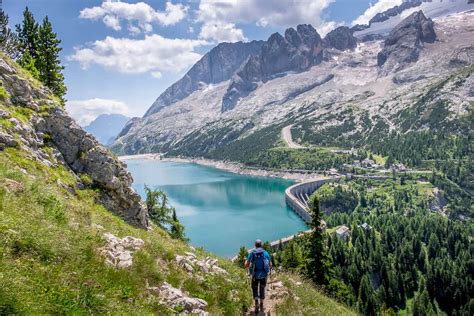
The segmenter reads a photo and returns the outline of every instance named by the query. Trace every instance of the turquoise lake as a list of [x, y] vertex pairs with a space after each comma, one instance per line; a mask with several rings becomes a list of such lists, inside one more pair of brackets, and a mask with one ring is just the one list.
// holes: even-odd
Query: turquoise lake
[[165, 162], [154, 160], [127, 160], [128, 169], [134, 178], [133, 187], [144, 197], [144, 185], [162, 190], [168, 195], [171, 205], [176, 208], [177, 214], [180, 220], [185, 226], [186, 235], [193, 246], [198, 246], [222, 256], [229, 257], [235, 256], [241, 246], [251, 247], [255, 239], [259, 238], [265, 241], [273, 241], [306, 229], [305, 223], [290, 209], [286, 205], [284, 199], [284, 190], [294, 182], [281, 179], [240, 175], [213, 168], [191, 163]]

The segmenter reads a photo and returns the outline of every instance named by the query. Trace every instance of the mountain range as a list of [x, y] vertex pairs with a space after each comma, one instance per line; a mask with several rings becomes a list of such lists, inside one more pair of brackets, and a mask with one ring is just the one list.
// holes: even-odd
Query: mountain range
[[367, 25], [357, 25], [351, 28], [343, 26], [336, 28], [322, 38], [310, 24], [302, 24], [286, 30], [284, 34], [274, 33], [265, 41], [222, 43], [203, 56], [182, 78], [161, 94], [143, 117], [129, 121], [112, 146], [113, 150], [120, 154], [159, 152], [171, 155], [202, 156], [210, 158], [239, 160], [239, 155], [248, 155], [277, 145], [283, 128], [291, 125], [291, 133], [296, 142], [308, 145], [349, 147], [362, 145], [371, 140], [383, 141], [391, 132], [403, 133], [415, 130], [447, 130], [454, 133], [463, 133], [457, 122], [472, 111], [473, 34], [474, 24], [473, 4], [466, 0], [460, 1], [411, 1], [376, 15]]
[[104, 145], [107, 145], [112, 143], [117, 135], [121, 132], [125, 125], [130, 119], [129, 117], [119, 114], [101, 114], [94, 120], [91, 123], [84, 127], [85, 130], [95, 136], [100, 143]]

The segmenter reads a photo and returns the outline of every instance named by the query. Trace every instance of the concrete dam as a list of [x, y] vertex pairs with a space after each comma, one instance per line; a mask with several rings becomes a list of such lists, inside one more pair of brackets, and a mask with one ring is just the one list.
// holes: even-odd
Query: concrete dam
[[343, 178], [342, 176], [337, 176], [339, 177], [335, 177], [324, 179], [313, 180], [295, 184], [295, 185], [288, 187], [285, 191], [285, 201], [288, 206], [296, 213], [307, 223], [311, 223], [311, 216], [309, 212], [308, 203], [309, 198], [318, 188], [327, 183], [336, 182]]

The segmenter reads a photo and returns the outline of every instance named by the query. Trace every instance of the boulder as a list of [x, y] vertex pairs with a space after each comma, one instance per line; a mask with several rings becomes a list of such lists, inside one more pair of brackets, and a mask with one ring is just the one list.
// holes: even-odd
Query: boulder
[[121, 239], [117, 237], [110, 233], [105, 233], [103, 236], [106, 242], [106, 245], [100, 249], [100, 253], [106, 258], [106, 263], [110, 265], [119, 269], [127, 268], [133, 265], [133, 253], [138, 250], [144, 245], [144, 241], [140, 239], [131, 236], [127, 236]]
[[185, 255], [176, 255], [175, 259], [179, 266], [185, 269], [187, 272], [192, 273], [197, 270], [206, 274], [210, 273], [211, 274], [228, 274], [227, 271], [218, 266], [218, 260], [213, 258], [207, 257], [205, 259], [199, 260], [195, 254], [190, 252], [185, 252]]
[[18, 146], [18, 142], [10, 135], [2, 132], [0, 132], [0, 146], [3, 146], [3, 148], [8, 147], [16, 147]]
[[200, 315], [204, 316], [209, 314], [204, 310], [208, 305], [208, 303], [202, 299], [190, 297], [186, 295], [179, 289], [172, 287], [169, 283], [164, 282], [160, 287], [149, 287], [148, 290], [153, 294], [159, 296], [162, 303], [167, 305], [173, 308], [180, 307], [185, 309], [186, 314]]

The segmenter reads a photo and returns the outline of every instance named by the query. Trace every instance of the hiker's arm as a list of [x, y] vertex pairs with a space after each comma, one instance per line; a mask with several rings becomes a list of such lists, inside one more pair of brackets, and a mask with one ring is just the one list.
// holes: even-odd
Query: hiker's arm
[[245, 268], [248, 269], [250, 265], [250, 263], [248, 259], [246, 259], [245, 262]]

